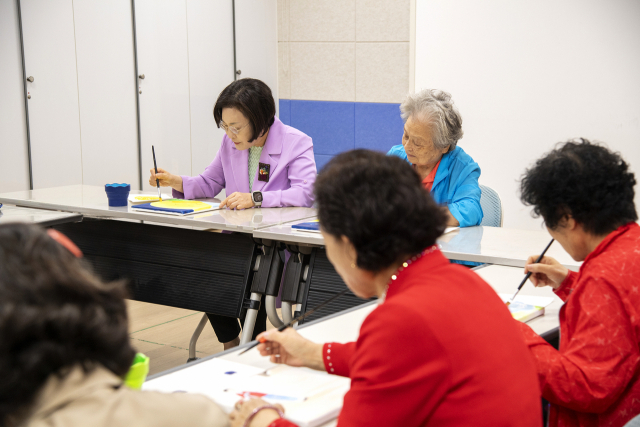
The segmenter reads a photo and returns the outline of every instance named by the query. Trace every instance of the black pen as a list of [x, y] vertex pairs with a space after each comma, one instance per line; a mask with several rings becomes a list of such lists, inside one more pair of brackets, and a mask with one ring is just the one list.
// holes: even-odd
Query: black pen
[[[153, 161], [154, 163], [155, 173], [157, 177], [158, 171], [156, 162], [155, 151], [154, 146], [152, 145]], [[158, 177], [157, 179], [156, 177], [157, 188], [158, 190], [158, 196], [160, 201], [162, 201], [160, 186]]]
[[[508, 306], [512, 303], [519, 292], [523, 286], [533, 273], [529, 271], [524, 278], [518, 287], [515, 293], [512, 297], [506, 304]], [[540, 255], [535, 262], [536, 264], [540, 262], [551, 245], [554, 241], [554, 239], [552, 239]]]
[[[304, 319], [319, 309], [323, 307], [334, 300], [348, 292], [348, 289], [344, 289], [344, 290], [330, 298], [325, 301], [319, 305], [303, 314], [295, 318], [288, 323], [276, 329], [281, 332], [287, 328], [300, 321]], [[245, 353], [260, 344], [266, 342], [266, 340], [262, 339], [259, 341], [257, 341], [252, 345], [248, 347], [238, 355], [241, 355]]]

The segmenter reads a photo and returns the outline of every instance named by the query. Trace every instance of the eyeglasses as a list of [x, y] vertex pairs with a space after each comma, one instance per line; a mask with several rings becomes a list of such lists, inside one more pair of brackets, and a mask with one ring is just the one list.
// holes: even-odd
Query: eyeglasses
[[226, 125], [223, 121], [219, 121], [219, 127], [223, 129], [226, 132], [230, 132], [234, 134], [234, 135], [238, 135], [241, 130], [246, 127], [249, 123], [246, 124], [239, 128], [234, 128], [236, 127]]

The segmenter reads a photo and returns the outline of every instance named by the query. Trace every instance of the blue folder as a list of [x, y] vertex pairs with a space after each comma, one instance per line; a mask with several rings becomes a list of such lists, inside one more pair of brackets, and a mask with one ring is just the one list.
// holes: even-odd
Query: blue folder
[[140, 209], [154, 211], [168, 212], [182, 214], [186, 214], [194, 212], [194, 210], [192, 209], [185, 209], [165, 208], [152, 206], [152, 203], [144, 203], [146, 204], [141, 204], [133, 206], [131, 207], [135, 209]]
[[291, 226], [292, 229], [295, 229], [307, 231], [320, 231], [320, 223], [316, 221], [314, 222], [308, 222], [296, 224]]
[[131, 206], [132, 209], [140, 210], [164, 212], [178, 214], [189, 214], [195, 212], [206, 212], [216, 208], [219, 204], [214, 204], [211, 209], [199, 210], [189, 209], [171, 208], [167, 208], [152, 206], [152, 203], [156, 203], [154, 201], [149, 203], [140, 204]]

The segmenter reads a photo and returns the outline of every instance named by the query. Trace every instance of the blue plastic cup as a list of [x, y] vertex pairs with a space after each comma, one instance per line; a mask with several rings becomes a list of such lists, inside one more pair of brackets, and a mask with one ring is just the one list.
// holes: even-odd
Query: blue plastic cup
[[115, 207], [120, 206], [127, 206], [128, 202], [128, 197], [130, 190], [130, 185], [122, 183], [122, 184], [115, 183], [113, 184], [105, 184], [105, 190], [107, 194], [109, 206]]

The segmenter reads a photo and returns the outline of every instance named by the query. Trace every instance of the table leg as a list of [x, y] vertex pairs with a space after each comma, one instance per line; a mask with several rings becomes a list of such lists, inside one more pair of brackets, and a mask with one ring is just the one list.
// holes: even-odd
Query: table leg
[[[242, 331], [241, 339], [240, 344], [245, 344], [251, 341], [256, 320], [258, 312], [258, 309], [253, 309], [249, 308], [247, 311]], [[262, 295], [258, 293], [251, 293], [250, 299], [253, 301], [257, 301], [258, 305], [260, 304]]]
[[292, 302], [282, 301], [281, 310], [284, 324], [291, 322], [293, 318], [293, 311]]
[[191, 338], [189, 346], [189, 357], [187, 363], [198, 359], [196, 356], [196, 345], [197, 341], [203, 330], [205, 326], [208, 322], [208, 318], [205, 312]]
[[[284, 323], [279, 317], [276, 310], [276, 301], [277, 297], [270, 295], [266, 295], [265, 302], [266, 309], [268, 318], [271, 324], [277, 328], [278, 328], [284, 325]], [[284, 311], [284, 305], [283, 308]]]

